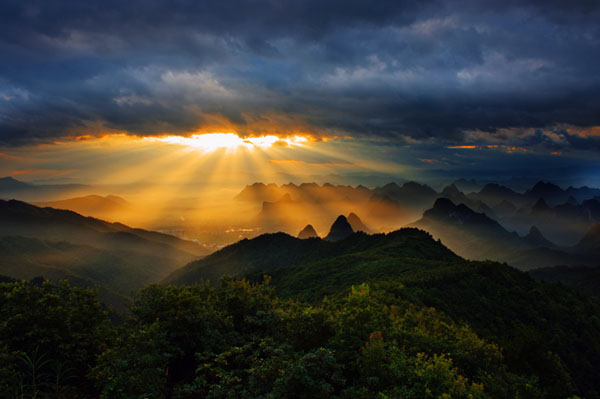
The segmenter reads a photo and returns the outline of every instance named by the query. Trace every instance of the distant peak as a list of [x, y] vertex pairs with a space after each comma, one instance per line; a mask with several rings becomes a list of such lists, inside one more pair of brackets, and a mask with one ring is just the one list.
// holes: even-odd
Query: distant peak
[[447, 186], [442, 190], [442, 194], [448, 196], [457, 196], [461, 193], [459, 189], [457, 188], [455, 184], [450, 184], [452, 185]]
[[353, 234], [353, 230], [347, 219], [344, 215], [339, 215], [331, 227], [329, 233], [325, 238], [325, 240], [330, 241], [336, 241], [341, 240]]
[[560, 187], [550, 182], [540, 181], [538, 181], [533, 187], [532, 191], [534, 191], [542, 189], [560, 189]]
[[348, 215], [347, 220], [351, 227], [354, 232], [361, 231], [366, 233], [370, 233], [371, 231], [362, 221], [359, 217], [359, 216], [352, 212]]
[[456, 206], [450, 199], [441, 197], [443, 198], [438, 198], [435, 202], [433, 208], [436, 209], [445, 211], [454, 209], [457, 207]]
[[551, 248], [556, 245], [546, 239], [542, 232], [535, 226], [533, 224], [530, 228], [529, 232], [524, 238], [531, 244], [535, 245], [535, 246]]
[[531, 209], [535, 212], [545, 211], [549, 209], [551, 209], [543, 198], [539, 198]]
[[532, 225], [529, 230], [529, 235], [542, 235], [541, 231], [534, 225]]
[[311, 224], [308, 224], [304, 229], [299, 232], [298, 237], [299, 239], [318, 238], [318, 236], [315, 230]]
[[571, 195], [572, 196], [569, 196], [566, 202], [566, 204], [573, 205], [577, 205], [579, 204], [577, 200]]

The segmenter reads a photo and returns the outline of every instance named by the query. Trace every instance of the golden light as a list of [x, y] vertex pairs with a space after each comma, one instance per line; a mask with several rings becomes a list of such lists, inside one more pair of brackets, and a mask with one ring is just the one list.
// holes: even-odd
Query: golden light
[[307, 137], [299, 136], [295, 136], [282, 138], [272, 135], [244, 138], [240, 138], [236, 133], [208, 133], [204, 134], [196, 134], [189, 137], [178, 136], [156, 137], [151, 137], [145, 138], [145, 140], [156, 141], [172, 144], [180, 145], [192, 150], [198, 150], [204, 152], [212, 152], [220, 149], [231, 150], [236, 150], [241, 148], [252, 149], [256, 147], [265, 149], [278, 144], [286, 146], [298, 146], [308, 141]]

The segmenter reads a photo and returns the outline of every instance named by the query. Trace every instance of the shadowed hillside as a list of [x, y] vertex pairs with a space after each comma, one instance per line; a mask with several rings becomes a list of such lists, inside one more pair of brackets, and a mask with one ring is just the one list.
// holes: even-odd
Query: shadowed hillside
[[222, 274], [246, 275], [253, 280], [262, 280], [264, 274], [272, 276], [272, 283], [279, 295], [318, 303], [322, 298], [342, 295], [354, 285], [366, 282], [395, 298], [389, 304], [404, 300], [442, 310], [456, 320], [469, 323], [476, 331], [502, 347], [510, 369], [537, 379], [552, 392], [568, 392], [571, 388], [597, 398], [598, 383], [595, 366], [600, 364], [600, 324], [590, 316], [600, 310], [599, 304], [566, 288], [537, 282], [526, 274], [506, 265], [490, 262], [469, 262], [454, 254], [427, 233], [416, 229], [409, 228], [386, 234], [369, 235], [356, 233], [341, 241], [329, 242], [317, 239], [300, 240], [284, 234], [266, 235], [237, 243], [189, 265], [170, 276], [165, 282], [180, 284], [200, 283], [205, 280], [215, 281]]

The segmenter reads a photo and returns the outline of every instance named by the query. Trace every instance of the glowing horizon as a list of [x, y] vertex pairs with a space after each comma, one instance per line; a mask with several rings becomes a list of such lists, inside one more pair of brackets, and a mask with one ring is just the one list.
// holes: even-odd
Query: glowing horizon
[[275, 145], [290, 146], [299, 146], [309, 141], [308, 137], [302, 136], [280, 137], [273, 135], [267, 135], [254, 137], [242, 138], [234, 132], [220, 133], [204, 133], [194, 134], [188, 137], [179, 135], [171, 135], [163, 137], [144, 137], [143, 140], [179, 145], [204, 152], [212, 152], [219, 149], [236, 150], [241, 148], [252, 149], [257, 147], [264, 149], [269, 148]]

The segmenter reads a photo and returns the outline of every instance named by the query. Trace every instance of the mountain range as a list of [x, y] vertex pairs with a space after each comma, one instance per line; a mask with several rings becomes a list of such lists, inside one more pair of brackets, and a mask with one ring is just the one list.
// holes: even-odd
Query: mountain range
[[25, 279], [41, 275], [54, 280], [67, 279], [77, 283], [95, 284], [117, 295], [125, 296], [149, 283], [159, 281], [174, 270], [192, 260], [205, 255], [210, 252], [198, 244], [165, 234], [129, 227], [125, 225], [83, 216], [71, 211], [39, 207], [16, 200], [0, 201], [0, 274]]
[[459, 186], [475, 189], [481, 186], [463, 179], [447, 186], [439, 192], [429, 186], [415, 182], [407, 182], [401, 185], [391, 183], [371, 189], [361, 186], [354, 187], [325, 184], [321, 186], [311, 183], [281, 185], [257, 183], [245, 187], [235, 198], [240, 201], [253, 202], [263, 205], [255, 222], [264, 227], [266, 231], [297, 231], [303, 226], [310, 223], [321, 231], [327, 228], [318, 221], [330, 219], [341, 213], [360, 213], [369, 225], [375, 226], [374, 231], [391, 231], [419, 219], [425, 211], [433, 207], [436, 199], [446, 198], [457, 204], [462, 204], [499, 222], [508, 229], [517, 231], [524, 236], [534, 224], [551, 240], [560, 245], [574, 245], [579, 238], [596, 223], [600, 223], [600, 189], [585, 187], [563, 189], [551, 183], [540, 181], [521, 193], [508, 187], [495, 183], [484, 184], [479, 190], [466, 193], [460, 190]]
[[475, 212], [464, 204], [457, 205], [447, 198], [440, 198], [435, 202], [434, 206], [423, 214], [422, 218], [409, 225], [428, 231], [459, 254], [468, 258], [481, 260], [489, 259], [508, 263], [523, 270], [558, 265], [585, 265], [596, 266], [600, 255], [600, 246], [595, 245], [600, 235], [597, 227], [591, 228], [576, 246], [560, 246], [547, 239], [537, 227], [532, 225], [527, 235], [521, 236], [515, 232], [510, 232], [499, 223], [484, 213]]

